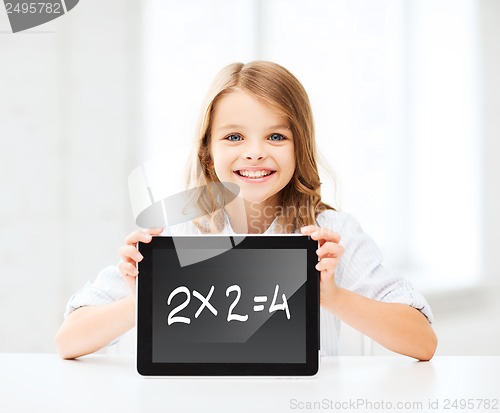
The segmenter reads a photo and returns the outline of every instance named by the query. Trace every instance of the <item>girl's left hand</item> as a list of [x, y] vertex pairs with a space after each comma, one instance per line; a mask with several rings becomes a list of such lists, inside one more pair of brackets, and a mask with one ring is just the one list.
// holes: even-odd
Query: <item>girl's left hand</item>
[[319, 247], [317, 251], [319, 261], [315, 268], [320, 272], [320, 305], [326, 308], [332, 307], [335, 296], [339, 287], [335, 284], [335, 271], [339, 261], [343, 253], [344, 249], [339, 243], [340, 239], [340, 235], [325, 228], [321, 228], [316, 226], [310, 225], [301, 228], [301, 234], [308, 235], [314, 240], [319, 240]]

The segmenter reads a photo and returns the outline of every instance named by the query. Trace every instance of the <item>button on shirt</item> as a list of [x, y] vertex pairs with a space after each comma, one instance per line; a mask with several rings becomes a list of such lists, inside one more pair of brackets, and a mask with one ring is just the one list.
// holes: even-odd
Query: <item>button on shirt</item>
[[[433, 316], [429, 305], [423, 296], [414, 290], [409, 281], [388, 270], [382, 266], [382, 254], [374, 242], [362, 229], [358, 222], [348, 213], [331, 210], [327, 210], [319, 214], [316, 220], [318, 226], [330, 229], [340, 235], [340, 244], [344, 247], [344, 251], [338, 263], [335, 273], [335, 279], [338, 286], [361, 295], [378, 301], [407, 304], [421, 311], [432, 324]], [[130, 291], [116, 265], [108, 266], [99, 273], [94, 281], [88, 283], [71, 297], [66, 307], [65, 317], [78, 308], [83, 306], [108, 304], [127, 297]], [[329, 312], [321, 308], [320, 313], [320, 342], [322, 355], [337, 355], [338, 341], [340, 329], [340, 320]], [[161, 235], [188, 235], [201, 233], [193, 222], [175, 225]], [[263, 234], [276, 234], [276, 219]], [[223, 233], [234, 234], [227, 216]]]

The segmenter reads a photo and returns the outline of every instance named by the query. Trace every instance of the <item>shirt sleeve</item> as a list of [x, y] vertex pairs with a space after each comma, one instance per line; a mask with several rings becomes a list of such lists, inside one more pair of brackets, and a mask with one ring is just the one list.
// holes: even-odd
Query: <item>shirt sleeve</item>
[[130, 295], [130, 291], [124, 279], [116, 266], [109, 266], [101, 270], [93, 282], [89, 282], [82, 288], [70, 297], [65, 309], [64, 318], [67, 318], [75, 309], [89, 305], [99, 305], [113, 303]]
[[344, 253], [339, 261], [335, 277], [338, 285], [363, 296], [383, 302], [389, 302], [406, 304], [417, 309], [424, 314], [431, 324], [434, 319], [431, 309], [425, 298], [413, 288], [409, 281], [386, 269], [382, 264], [382, 255], [376, 244], [363, 230], [357, 220], [348, 214], [333, 211], [324, 217], [321, 223], [318, 218], [319, 226], [329, 227], [334, 231], [340, 234], [340, 243], [344, 248]]

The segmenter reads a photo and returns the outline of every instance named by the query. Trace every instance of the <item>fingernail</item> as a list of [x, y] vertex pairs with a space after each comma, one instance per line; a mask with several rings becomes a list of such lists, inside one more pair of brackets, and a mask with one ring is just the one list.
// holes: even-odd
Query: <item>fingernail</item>
[[143, 258], [144, 257], [140, 254], [137, 254], [136, 257], [136, 261], [141, 261]]

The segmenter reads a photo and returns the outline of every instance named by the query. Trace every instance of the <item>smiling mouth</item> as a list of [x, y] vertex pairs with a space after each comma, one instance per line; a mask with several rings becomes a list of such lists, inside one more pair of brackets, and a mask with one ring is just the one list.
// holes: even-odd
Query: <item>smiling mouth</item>
[[242, 170], [237, 170], [233, 172], [237, 174], [240, 176], [247, 178], [256, 179], [265, 177], [273, 174], [277, 171], [273, 170], [260, 170], [256, 171]]

